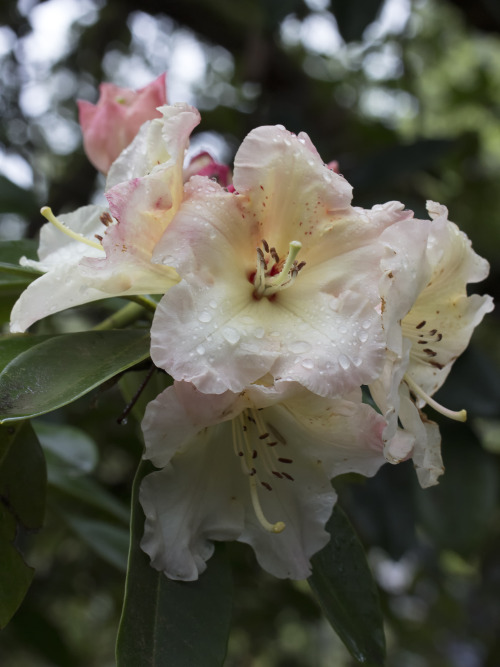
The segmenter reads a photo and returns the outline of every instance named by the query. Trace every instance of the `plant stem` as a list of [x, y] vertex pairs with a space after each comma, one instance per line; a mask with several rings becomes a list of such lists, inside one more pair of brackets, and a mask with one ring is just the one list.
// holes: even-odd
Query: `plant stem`
[[130, 303], [111, 315], [97, 325], [93, 327], [94, 331], [122, 328], [136, 321], [144, 312], [144, 308], [140, 305], [136, 303]]

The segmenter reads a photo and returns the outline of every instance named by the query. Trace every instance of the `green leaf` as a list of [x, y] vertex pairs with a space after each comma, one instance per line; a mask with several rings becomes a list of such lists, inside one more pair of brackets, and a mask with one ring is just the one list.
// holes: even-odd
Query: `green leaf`
[[125, 573], [127, 566], [127, 557], [129, 542], [129, 533], [128, 529], [98, 519], [82, 516], [70, 511], [61, 512], [61, 514], [68, 525], [78, 537], [107, 562]]
[[75, 477], [59, 466], [53, 466], [50, 457], [47, 461], [48, 467], [48, 479], [49, 485], [61, 495], [66, 502], [68, 498], [81, 502], [89, 508], [94, 508], [100, 512], [108, 514], [123, 523], [128, 525], [130, 517], [128, 507], [126, 507], [97, 482], [93, 479], [87, 476]]
[[308, 581], [328, 620], [355, 659], [368, 665], [384, 665], [385, 641], [383, 627], [383, 619], [380, 607], [377, 588], [366, 560], [363, 548], [359, 540], [344, 513], [337, 504], [326, 527], [331, 536], [330, 542], [312, 558], [313, 571]]
[[230, 626], [232, 599], [232, 578], [223, 547], [219, 544], [208, 564], [207, 569], [196, 582], [182, 582], [169, 580], [163, 573], [159, 573], [150, 566], [148, 557], [140, 547], [144, 524], [144, 515], [138, 501], [139, 486], [143, 477], [154, 469], [148, 461], [140, 465], [134, 484], [132, 519], [132, 532], [125, 597], [117, 644], [117, 667], [161, 667], [168, 665], [179, 667], [192, 667], [197, 664], [206, 667], [220, 667], [224, 661]]
[[56, 336], [40, 343], [23, 352], [9, 363], [0, 374], [0, 404], [2, 408], [0, 416], [0, 423], [38, 416], [70, 403], [119, 373], [146, 359], [149, 355], [149, 333], [139, 330], [129, 330], [117, 331], [93, 331]]
[[20, 265], [19, 260], [23, 256], [33, 260], [37, 260], [37, 242], [30, 240], [15, 240], [13, 241], [0, 241], [0, 279], [4, 273], [17, 275], [26, 279], [30, 277], [34, 278], [41, 273], [34, 268]]
[[0, 629], [4, 628], [18, 609], [28, 590], [34, 575], [34, 569], [26, 565], [21, 555], [13, 545], [16, 534], [16, 523], [13, 515], [1, 502], [0, 507]]
[[90, 473], [95, 469], [98, 461], [98, 449], [93, 439], [80, 429], [72, 426], [35, 420], [32, 425], [45, 453], [46, 458], [50, 458], [52, 466], [62, 467], [69, 476], [75, 476]]
[[0, 339], [0, 373], [5, 367], [5, 366], [18, 356], [23, 352], [53, 337], [53, 336], [48, 335], [13, 334], [15, 335], [6, 336]]
[[35, 530], [41, 527], [43, 521], [45, 502], [46, 474], [44, 457], [39, 444], [29, 424], [0, 426], [0, 516], [0, 628], [5, 627], [21, 603], [31, 583], [35, 571], [25, 563], [14, 543], [17, 538], [24, 530]]

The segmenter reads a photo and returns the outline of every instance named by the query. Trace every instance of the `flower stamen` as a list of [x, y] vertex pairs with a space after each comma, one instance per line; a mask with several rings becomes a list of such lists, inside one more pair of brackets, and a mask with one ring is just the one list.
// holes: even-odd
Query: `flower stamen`
[[247, 429], [244, 423], [245, 416], [250, 417], [245, 411], [232, 421], [233, 446], [236, 455], [240, 458], [243, 472], [248, 475], [252, 505], [256, 516], [262, 527], [268, 532], [277, 534], [283, 531], [285, 527], [285, 523], [281, 521], [274, 523], [269, 522], [265, 516], [262, 508], [258, 494], [258, 485], [259, 483], [269, 491], [273, 490], [269, 483], [260, 481], [256, 468], [252, 464], [253, 460], [257, 458], [257, 450], [253, 449], [250, 442]]
[[101, 244], [86, 238], [86, 237], [79, 233], [75, 232], [62, 223], [53, 213], [50, 207], [45, 206], [40, 211], [43, 216], [58, 229], [71, 238], [75, 240], [86, 244], [99, 250], [104, 250]]
[[424, 401], [435, 410], [446, 417], [456, 421], [465, 422], [467, 418], [467, 413], [465, 409], [458, 411], [453, 411], [446, 408], [430, 397], [405, 373], [404, 378], [403, 378], [412, 392]]
[[[303, 245], [298, 241], [291, 241], [289, 244], [289, 251], [285, 261], [281, 261], [277, 252], [274, 247], [269, 248], [268, 242], [262, 239], [262, 244], [264, 251], [259, 247], [257, 249], [257, 266], [253, 281], [255, 287], [254, 296], [257, 300], [264, 296], [270, 297], [291, 285], [297, 276], [300, 270], [305, 266], [305, 262], [301, 262], [297, 265], [296, 258]], [[264, 252], [272, 257], [273, 262], [270, 266], [270, 260], [266, 258]]]

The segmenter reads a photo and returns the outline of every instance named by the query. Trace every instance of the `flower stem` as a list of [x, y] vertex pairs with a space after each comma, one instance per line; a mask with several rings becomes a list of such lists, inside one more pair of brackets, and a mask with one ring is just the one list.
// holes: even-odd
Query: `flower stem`
[[95, 331], [122, 328], [134, 322], [141, 317], [144, 312], [143, 306], [136, 303], [129, 303], [118, 311], [114, 313], [97, 325], [91, 329]]
[[140, 305], [145, 309], [150, 311], [154, 313], [157, 307], [157, 303], [152, 298], [147, 295], [133, 295], [124, 297]]

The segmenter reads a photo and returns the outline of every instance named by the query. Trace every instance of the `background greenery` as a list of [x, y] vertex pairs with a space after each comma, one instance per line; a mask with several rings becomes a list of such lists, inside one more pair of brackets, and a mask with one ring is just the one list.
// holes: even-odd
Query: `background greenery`
[[[77, 123], [76, 98], [95, 100], [102, 79], [137, 88], [167, 69], [170, 101], [190, 101], [202, 111], [202, 123], [192, 143], [230, 161], [245, 134], [257, 125], [281, 123], [294, 132], [307, 131], [326, 162], [334, 158], [354, 188], [354, 203], [365, 207], [397, 198], [423, 217], [427, 198], [447, 204], [452, 219], [472, 238], [475, 250], [490, 259], [491, 275], [478, 289], [498, 297], [500, 273], [500, 9], [496, 0], [350, 0], [241, 0], [147, 0], [3, 1], [0, 7], [0, 173], [0, 237], [5, 240], [35, 237], [43, 220], [37, 210], [46, 203], [59, 213], [98, 199], [104, 183], [84, 157]], [[468, 408], [467, 425], [441, 423], [446, 474], [437, 488], [420, 491], [410, 465], [385, 466], [374, 479], [344, 478], [336, 484], [343, 506], [363, 542], [380, 589], [386, 624], [389, 667], [497, 667], [500, 663], [500, 397], [498, 313], [492, 313], [474, 336], [473, 345], [458, 362], [438, 398], [450, 408]], [[47, 459], [48, 491], [43, 529], [17, 535], [27, 562], [37, 571], [23, 605], [0, 636], [0, 663], [5, 667], [106, 667], [114, 664], [114, 645], [122, 603], [128, 539], [128, 511], [133, 478], [141, 452], [138, 422], [132, 416], [118, 425], [126, 400], [140, 383], [140, 368], [58, 410], [32, 422]], [[235, 567], [235, 600], [227, 663], [228, 667], [341, 667], [355, 664], [322, 616], [306, 584], [277, 581], [259, 570], [250, 551], [239, 544], [227, 548]], [[122, 303], [111, 302], [48, 318], [32, 329], [40, 335], [87, 329]], [[1, 314], [3, 323], [23, 283], [20, 275], [17, 284], [0, 282]], [[60, 22], [68, 25], [66, 39], [57, 46], [52, 30]], [[23, 461], [39, 460], [36, 439], [24, 438], [30, 448]], [[40, 522], [40, 507], [27, 509], [32, 528]], [[162, 379], [156, 377], [148, 390], [153, 397]], [[26, 490], [41, 482], [37, 479], [26, 478]]]

